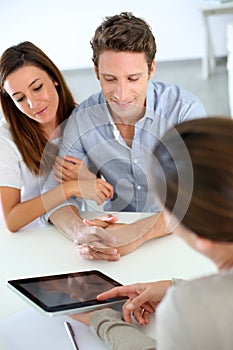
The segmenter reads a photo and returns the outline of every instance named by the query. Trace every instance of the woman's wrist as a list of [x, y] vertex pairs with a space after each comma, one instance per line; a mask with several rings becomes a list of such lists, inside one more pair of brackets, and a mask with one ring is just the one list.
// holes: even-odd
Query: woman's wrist
[[79, 183], [77, 180], [69, 180], [67, 181], [66, 181], [61, 184], [65, 199], [66, 200], [73, 196], [80, 197], [81, 193], [80, 194]]

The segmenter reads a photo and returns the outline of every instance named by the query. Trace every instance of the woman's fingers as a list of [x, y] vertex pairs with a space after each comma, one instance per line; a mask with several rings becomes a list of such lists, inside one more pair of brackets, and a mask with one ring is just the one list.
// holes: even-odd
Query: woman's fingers
[[113, 186], [102, 179], [98, 178], [92, 173], [88, 169], [84, 163], [81, 160], [74, 157], [68, 157], [68, 156], [63, 159], [57, 156], [53, 168], [54, 172], [53, 177], [58, 183], [70, 180], [80, 180], [80, 191], [83, 198], [91, 199], [95, 201], [100, 205], [104, 203], [108, 199], [113, 197], [114, 193]]
[[82, 165], [83, 163], [83, 161], [81, 159], [70, 156], [65, 156], [64, 159], [66, 162], [72, 163], [78, 165]]
[[56, 175], [62, 179], [63, 181], [72, 180], [77, 180], [79, 176], [79, 171], [80, 167], [83, 163], [81, 160], [73, 157], [65, 157], [64, 159], [59, 157], [56, 157], [55, 162], [53, 166], [53, 169]]
[[[99, 205], [105, 202], [107, 199], [112, 198], [113, 194], [113, 187], [104, 181], [99, 179], [96, 179], [94, 180], [79, 181], [78, 183], [81, 197], [89, 199], [96, 201]], [[100, 180], [101, 182], [98, 181]]]
[[[98, 244], [96, 244], [92, 245], [92, 247], [88, 245], [82, 245], [78, 244], [77, 247], [80, 255], [86, 259], [89, 260], [102, 260], [113, 261], [117, 261], [120, 259], [120, 255], [115, 248], [107, 247], [98, 247]], [[94, 246], [96, 248], [91, 248]]]
[[96, 192], [100, 195], [107, 199], [108, 198], [113, 198], [113, 194], [114, 194], [113, 190], [113, 186], [111, 185], [105, 181], [101, 179], [97, 179], [96, 182]]

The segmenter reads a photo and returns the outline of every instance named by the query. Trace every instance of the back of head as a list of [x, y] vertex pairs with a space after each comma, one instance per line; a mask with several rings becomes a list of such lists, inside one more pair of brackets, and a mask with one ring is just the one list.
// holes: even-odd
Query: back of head
[[[162, 171], [155, 172], [155, 177], [158, 185], [165, 179], [167, 191], [164, 204], [166, 208], [188, 228], [197, 234], [203, 237], [218, 241], [233, 241], [233, 128], [233, 120], [223, 117], [208, 117], [185, 122], [168, 131], [155, 149], [155, 155], [161, 166]], [[190, 203], [186, 206], [189, 190], [191, 189]], [[161, 186], [157, 186], [159, 197], [162, 198]], [[190, 163], [192, 168], [193, 184], [190, 175]], [[190, 157], [189, 161], [185, 154], [188, 151]], [[178, 179], [182, 179], [181, 183]]]
[[143, 19], [133, 16], [132, 13], [127, 12], [123, 12], [119, 15], [117, 15], [110, 17], [106, 17], [100, 26], [96, 29], [94, 37], [92, 39], [91, 44], [93, 52], [93, 61], [98, 69], [98, 64], [99, 56], [103, 51], [110, 50], [117, 51], [140, 52], [144, 52], [145, 54], [148, 65], [148, 69], [150, 69], [153, 60], [155, 56], [156, 50], [156, 45], [155, 40], [150, 27]]

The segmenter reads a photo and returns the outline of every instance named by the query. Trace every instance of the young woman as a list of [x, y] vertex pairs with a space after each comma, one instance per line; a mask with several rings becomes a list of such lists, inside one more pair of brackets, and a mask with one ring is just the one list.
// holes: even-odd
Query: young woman
[[[2, 55], [0, 61], [0, 101], [5, 120], [1, 122], [0, 131], [0, 201], [5, 224], [10, 231], [14, 232], [36, 219], [47, 211], [61, 203], [71, 196], [76, 196], [94, 200], [100, 205], [113, 195], [112, 186], [101, 179], [96, 179], [95, 175], [89, 172], [80, 160], [70, 157], [64, 160], [65, 176], [68, 181], [56, 180], [61, 183], [52, 190], [41, 195], [41, 190], [46, 176], [50, 170], [55, 160], [58, 144], [61, 137], [65, 122], [76, 105], [71, 93], [60, 71], [44, 52], [30, 42], [23, 42], [7, 49]], [[82, 164], [83, 171], [78, 180], [78, 172]]]
[[[162, 281], [151, 283], [140, 283], [116, 288], [99, 295], [97, 299], [102, 300], [118, 296], [125, 296], [129, 297], [123, 308], [124, 323], [119, 313], [110, 309], [83, 314], [74, 315], [73, 318], [91, 326], [94, 333], [107, 343], [110, 349], [119, 350], [131, 349], [136, 350], [148, 350], [195, 349], [216, 350], [220, 349], [231, 350], [233, 342], [232, 324], [233, 320], [233, 174], [233, 120], [226, 118], [217, 117], [188, 121], [167, 132], [155, 150], [155, 154], [162, 168], [162, 172], [155, 171], [154, 175], [157, 184], [160, 199], [165, 198], [164, 204], [168, 221], [173, 223], [170, 229], [182, 238], [193, 248], [212, 260], [216, 265], [219, 272], [215, 274], [190, 281]], [[132, 326], [132, 314], [141, 325], [148, 324], [150, 315], [156, 310], [156, 342]], [[160, 188], [166, 188], [167, 192], [164, 198]], [[187, 157], [187, 149], [190, 157]]]

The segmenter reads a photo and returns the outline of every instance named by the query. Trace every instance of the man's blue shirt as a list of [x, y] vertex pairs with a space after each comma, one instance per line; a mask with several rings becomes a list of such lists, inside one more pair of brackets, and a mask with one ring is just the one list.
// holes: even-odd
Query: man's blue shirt
[[[107, 181], [114, 186], [114, 198], [106, 202], [104, 208], [109, 211], [154, 212], [158, 210], [154, 194], [152, 170], [155, 158], [153, 152], [158, 141], [164, 133], [174, 125], [179, 124], [184, 121], [195, 118], [205, 117], [206, 113], [199, 99], [175, 84], [167, 85], [161, 82], [149, 81], [148, 85], [145, 114], [136, 124], [132, 146], [128, 146], [114, 123], [102, 92], [95, 94], [91, 96], [75, 108], [66, 125], [59, 154], [62, 157], [68, 155], [83, 159], [91, 171], [102, 176]], [[49, 180], [46, 190], [56, 185]]]

